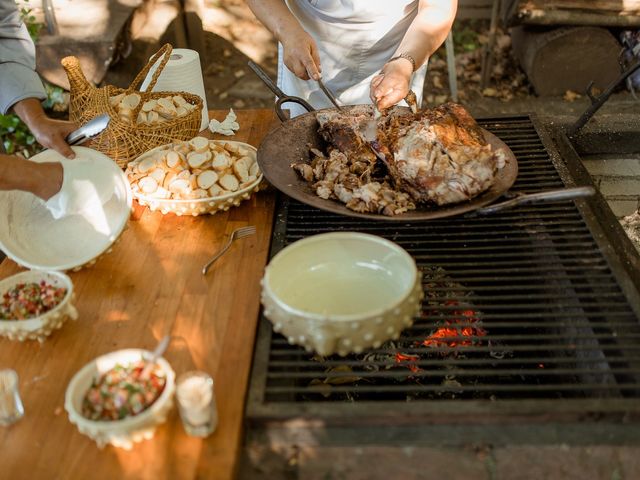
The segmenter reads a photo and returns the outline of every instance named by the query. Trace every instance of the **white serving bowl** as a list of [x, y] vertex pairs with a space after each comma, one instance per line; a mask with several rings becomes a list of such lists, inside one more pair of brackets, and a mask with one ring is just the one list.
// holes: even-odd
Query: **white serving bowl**
[[[85, 266], [92, 265], [102, 253], [107, 253], [125, 228], [131, 212], [132, 196], [128, 181], [124, 174], [110, 158], [100, 152], [84, 147], [73, 147], [77, 157], [105, 166], [112, 174], [104, 181], [110, 183], [113, 188], [114, 194], [103, 206], [102, 210], [83, 215], [69, 215], [59, 219], [54, 219], [42, 200], [27, 192], [19, 191], [10, 191], [0, 192], [0, 219], [8, 225], [0, 229], [0, 248], [15, 262], [27, 268], [34, 269], [63, 271], [68, 270], [76, 271]], [[31, 158], [34, 162], [54, 162], [63, 160], [63, 156], [52, 150], [47, 150]]]
[[419, 311], [422, 297], [421, 275], [410, 255], [395, 243], [373, 235], [347, 232], [339, 232], [312, 236], [289, 245], [275, 256], [266, 268], [262, 283], [262, 301], [264, 315], [272, 322], [274, 330], [285, 336], [289, 343], [303, 346], [309, 351], [314, 350], [321, 355], [359, 353], [370, 347], [378, 348], [385, 340], [398, 338], [402, 330], [412, 324], [414, 317]]
[[[146, 195], [138, 191], [134, 191], [133, 195], [140, 205], [148, 207], [152, 211], [158, 210], [163, 214], [172, 213], [179, 216], [186, 215], [196, 216], [205, 214], [209, 214], [213, 215], [219, 211], [226, 211], [235, 206], [239, 206], [242, 201], [247, 200], [255, 193], [260, 190], [264, 175], [260, 173], [256, 180], [246, 187], [238, 191], [219, 196], [196, 199], [161, 199]], [[173, 144], [162, 145], [149, 151], [137, 158], [131, 163], [136, 162], [153, 155], [156, 151], [165, 149]], [[248, 149], [257, 154], [256, 148], [249, 144], [241, 142], [224, 140], [219, 142], [233, 144]], [[130, 172], [129, 167], [125, 173]]]
[[0, 281], [0, 297], [9, 290], [20, 283], [38, 283], [43, 280], [56, 287], [65, 287], [67, 291], [66, 295], [57, 306], [39, 316], [24, 320], [0, 320], [0, 335], [13, 340], [37, 340], [41, 342], [55, 330], [61, 328], [65, 321], [69, 319], [76, 320], [78, 316], [77, 311], [72, 302], [74, 297], [72, 280], [63, 273], [52, 271], [26, 271], [14, 275]]
[[68, 414], [70, 422], [76, 425], [79, 431], [93, 439], [101, 448], [108, 444], [128, 450], [132, 448], [134, 443], [153, 437], [156, 427], [165, 422], [169, 412], [173, 405], [173, 398], [175, 390], [175, 373], [167, 361], [163, 358], [159, 358], [157, 362], [166, 375], [166, 382], [165, 387], [161, 394], [151, 406], [137, 415], [120, 420], [108, 421], [96, 421], [85, 418], [82, 414], [82, 405], [84, 397], [91, 386], [93, 380], [112, 368], [117, 364], [127, 364], [151, 357], [151, 352], [140, 349], [124, 349], [101, 356], [87, 364], [73, 376], [67, 388], [65, 396], [65, 409]]

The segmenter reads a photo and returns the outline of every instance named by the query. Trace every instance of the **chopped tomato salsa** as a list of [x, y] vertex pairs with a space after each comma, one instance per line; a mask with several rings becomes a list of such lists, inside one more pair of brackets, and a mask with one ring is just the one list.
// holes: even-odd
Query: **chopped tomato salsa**
[[64, 298], [67, 292], [66, 287], [56, 287], [42, 280], [39, 284], [34, 282], [28, 283], [20, 283], [16, 285], [3, 294], [0, 303], [0, 320], [24, 320], [36, 317], [45, 313], [56, 307]]
[[91, 420], [106, 421], [119, 420], [139, 414], [152, 405], [163, 391], [166, 383], [166, 376], [157, 363], [143, 379], [140, 374], [147, 362], [141, 360], [128, 365], [122, 365], [118, 364], [113, 368], [94, 380], [83, 401], [82, 412], [83, 416]]

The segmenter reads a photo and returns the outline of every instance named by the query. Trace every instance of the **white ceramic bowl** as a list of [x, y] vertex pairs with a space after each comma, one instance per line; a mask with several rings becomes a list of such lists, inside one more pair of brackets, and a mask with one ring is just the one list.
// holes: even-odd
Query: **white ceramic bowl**
[[74, 375], [67, 388], [65, 396], [65, 408], [71, 422], [77, 426], [79, 431], [93, 439], [100, 448], [108, 444], [125, 449], [131, 449], [134, 443], [152, 438], [158, 425], [164, 423], [173, 405], [173, 398], [175, 390], [175, 373], [167, 361], [162, 358], [157, 359], [158, 363], [166, 375], [166, 382], [164, 390], [152, 405], [138, 415], [115, 421], [96, 421], [85, 418], [82, 414], [82, 402], [94, 379], [112, 368], [117, 364], [126, 364], [150, 357], [152, 352], [140, 349], [126, 349], [113, 352], [99, 357], [86, 365]]
[[[146, 206], [152, 211], [159, 210], [162, 214], [173, 213], [178, 216], [187, 215], [196, 216], [205, 214], [209, 214], [213, 215], [219, 211], [226, 211], [235, 206], [239, 206], [242, 201], [247, 200], [255, 193], [260, 190], [264, 175], [260, 173], [256, 180], [246, 187], [235, 192], [219, 196], [199, 199], [160, 199], [145, 195], [138, 191], [133, 191], [133, 196], [142, 206]], [[153, 155], [156, 151], [165, 149], [172, 144], [168, 144], [152, 149], [134, 160], [135, 163], [149, 156]], [[237, 145], [250, 150], [256, 154], [256, 148], [249, 144], [241, 142], [224, 140], [223, 143], [228, 143]], [[128, 168], [125, 173], [129, 172]]]
[[[76, 270], [94, 263], [99, 256], [109, 251], [112, 245], [124, 230], [131, 212], [132, 198], [130, 187], [124, 174], [110, 158], [100, 152], [84, 147], [73, 147], [77, 157], [106, 166], [112, 174], [106, 181], [111, 182], [115, 194], [104, 205], [104, 210], [97, 212], [92, 212], [91, 216], [71, 215], [55, 220], [40, 199], [29, 193], [20, 191], [10, 191], [0, 192], [0, 221], [7, 222], [7, 229], [3, 226], [0, 230], [0, 248], [15, 262], [27, 268], [46, 270]], [[34, 162], [53, 162], [62, 160], [61, 155], [52, 150], [47, 150], [31, 158]]]
[[308, 351], [315, 350], [321, 355], [359, 353], [370, 347], [378, 348], [385, 340], [398, 338], [402, 330], [412, 324], [414, 317], [419, 311], [422, 297], [421, 275], [412, 258], [406, 251], [394, 243], [380, 237], [360, 233], [339, 232], [312, 236], [289, 245], [275, 256], [267, 266], [262, 283], [263, 314], [272, 322], [274, 331], [282, 333], [290, 343], [304, 346]]
[[76, 320], [78, 316], [77, 311], [72, 303], [74, 297], [72, 280], [63, 273], [52, 271], [28, 271], [19, 273], [0, 281], [0, 297], [11, 288], [20, 283], [38, 283], [43, 280], [56, 287], [65, 287], [67, 291], [66, 295], [56, 307], [36, 317], [25, 320], [0, 320], [0, 335], [13, 340], [37, 340], [41, 342], [55, 330], [60, 328], [69, 319]]

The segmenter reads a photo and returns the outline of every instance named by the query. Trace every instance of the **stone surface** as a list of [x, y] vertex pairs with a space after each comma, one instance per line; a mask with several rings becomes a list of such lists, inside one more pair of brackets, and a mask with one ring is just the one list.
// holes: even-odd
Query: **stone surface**
[[591, 447], [571, 447], [564, 445], [558, 446], [537, 446], [509, 447], [498, 449], [494, 452], [496, 466], [494, 478], [498, 480], [507, 480], [511, 479], [524, 480], [556, 479], [569, 480], [603, 480], [622, 479], [621, 475], [622, 467], [617, 455], [618, 447], [603, 446]]
[[638, 197], [640, 194], [640, 176], [636, 177], [631, 176], [627, 177], [619, 177], [607, 176], [602, 178], [599, 187], [601, 192], [605, 197], [614, 195], [621, 196]]
[[619, 218], [632, 214], [637, 211], [640, 206], [640, 202], [638, 199], [630, 200], [618, 200], [606, 198], [608, 203], [615, 216]]
[[239, 476], [240, 480], [291, 479], [318, 480], [384, 480], [393, 479], [412, 480], [416, 479], [461, 480], [634, 480], [640, 477], [640, 447], [611, 445], [580, 447], [564, 445], [531, 445], [502, 447], [480, 446], [437, 448], [398, 446], [371, 446], [363, 447], [351, 445], [332, 447], [326, 446], [275, 448], [264, 445], [251, 445], [246, 449]]
[[[640, 153], [633, 155], [590, 155], [582, 158], [585, 167], [591, 175], [595, 184], [601, 191], [615, 215], [619, 218], [632, 214], [640, 207]], [[635, 148], [631, 146], [630, 151]]]
[[583, 159], [583, 163], [591, 175], [606, 176], [636, 176], [640, 177], [640, 158], [629, 157], [629, 158], [598, 159], [588, 158]]

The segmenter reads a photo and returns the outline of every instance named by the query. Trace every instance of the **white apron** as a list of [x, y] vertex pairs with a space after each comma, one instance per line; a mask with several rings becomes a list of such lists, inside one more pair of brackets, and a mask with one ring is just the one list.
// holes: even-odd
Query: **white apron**
[[[318, 47], [324, 84], [334, 93], [340, 104], [370, 104], [370, 83], [373, 77], [378, 74], [386, 62], [392, 57], [418, 11], [418, 0], [285, 0], [289, 8], [305, 30], [313, 37]], [[287, 94], [304, 98], [317, 109], [333, 106], [313, 80], [306, 81], [298, 78], [284, 65], [282, 46], [279, 44], [278, 85]], [[426, 64], [414, 72], [410, 87], [416, 94], [420, 106], [426, 72]], [[306, 112], [296, 104], [288, 103], [283, 107], [290, 109], [292, 117]]]

